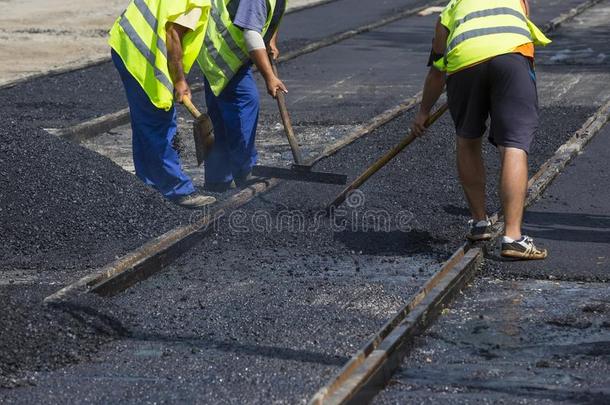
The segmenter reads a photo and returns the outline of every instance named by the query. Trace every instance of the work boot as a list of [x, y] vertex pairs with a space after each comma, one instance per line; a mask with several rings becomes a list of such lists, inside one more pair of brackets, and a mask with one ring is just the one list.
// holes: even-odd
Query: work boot
[[240, 176], [235, 176], [234, 181], [237, 187], [244, 187], [249, 185], [253, 183], [256, 179], [252, 174], [251, 171], [250, 171], [245, 174]]
[[501, 256], [509, 258], [528, 260], [538, 260], [545, 259], [548, 255], [547, 249], [540, 249], [535, 246], [533, 239], [524, 235], [518, 240], [513, 240], [505, 236], [502, 241]]
[[195, 209], [199, 209], [216, 202], [216, 198], [209, 196], [204, 195], [197, 193], [193, 193], [171, 200], [171, 201], [180, 206], [184, 208]]
[[236, 188], [236, 185], [234, 181], [229, 181], [231, 182], [219, 182], [217, 183], [205, 182], [203, 188], [205, 191], [221, 193]]
[[468, 223], [469, 230], [466, 236], [468, 240], [474, 242], [490, 240], [492, 237], [492, 224], [487, 218], [486, 220], [482, 220], [475, 223], [474, 220], [470, 220]]

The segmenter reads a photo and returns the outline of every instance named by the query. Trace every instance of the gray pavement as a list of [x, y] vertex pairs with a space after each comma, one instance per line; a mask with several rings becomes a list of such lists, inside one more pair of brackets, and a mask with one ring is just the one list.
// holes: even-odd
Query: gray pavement
[[565, 169], [560, 178], [546, 191], [543, 199], [527, 210], [524, 227], [524, 232], [533, 237], [550, 250], [550, 257], [546, 261], [529, 263], [494, 263], [490, 265], [496, 275], [503, 278], [522, 277], [565, 281], [608, 282], [610, 278], [610, 220], [608, 203], [610, 199], [610, 164], [606, 154], [610, 145], [610, 125], [606, 125], [605, 129], [596, 136], [574, 163]]

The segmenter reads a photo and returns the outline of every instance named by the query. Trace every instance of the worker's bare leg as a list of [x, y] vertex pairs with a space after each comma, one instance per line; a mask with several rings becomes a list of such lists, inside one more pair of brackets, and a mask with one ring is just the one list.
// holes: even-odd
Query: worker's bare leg
[[521, 238], [521, 229], [528, 178], [528, 172], [527, 153], [520, 149], [509, 147], [500, 147], [502, 165], [500, 183], [500, 191], [501, 199], [505, 220], [505, 235], [512, 239], [517, 240]]
[[475, 222], [487, 219], [486, 211], [485, 190], [486, 180], [485, 169], [481, 151], [482, 145], [482, 138], [474, 139], [468, 139], [457, 136], [457, 163], [460, 180], [470, 207], [471, 215]]

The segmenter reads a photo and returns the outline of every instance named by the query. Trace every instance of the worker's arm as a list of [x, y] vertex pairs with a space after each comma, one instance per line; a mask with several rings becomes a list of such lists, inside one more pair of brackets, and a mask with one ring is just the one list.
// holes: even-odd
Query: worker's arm
[[527, 17], [529, 18], [530, 14], [530, 9], [528, 0], [522, 0], [522, 5], [524, 9], [524, 11]]
[[170, 23], [167, 24], [167, 36], [166, 41], [168, 53], [168, 67], [171, 79], [174, 85], [174, 95], [177, 102], [182, 103], [183, 97], [191, 98], [191, 90], [186, 80], [182, 61], [183, 57], [182, 39], [189, 29], [177, 24]]
[[279, 49], [277, 45], [278, 31], [276, 31], [272, 37], [269, 44], [267, 49], [268, 53], [274, 59], [272, 60], [277, 60], [279, 57], [280, 53]]
[[[442, 94], [445, 85], [446, 77], [446, 73], [439, 70], [435, 67], [431, 66], [425, 80], [421, 104], [418, 112], [412, 124], [411, 131], [416, 136], [421, 136], [425, 131], [425, 124], [429, 117], [432, 108]], [[434, 54], [439, 55], [444, 55], [446, 49], [446, 45], [448, 34], [448, 30], [441, 24], [439, 19], [437, 23], [432, 49]]]
[[256, 31], [250, 30], [245, 30], [244, 35], [246, 46], [249, 52], [249, 56], [265, 80], [268, 93], [275, 98], [278, 91], [289, 92], [283, 83], [273, 72], [265, 44], [261, 34]]

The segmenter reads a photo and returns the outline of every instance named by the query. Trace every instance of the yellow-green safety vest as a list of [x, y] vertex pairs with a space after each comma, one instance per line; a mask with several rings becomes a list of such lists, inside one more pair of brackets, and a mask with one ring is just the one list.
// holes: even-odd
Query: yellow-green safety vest
[[[224, 89], [235, 75], [250, 59], [246, 46], [242, 30], [232, 23], [239, 4], [240, 0], [212, 0], [212, 7], [204, 45], [197, 60], [214, 94], [218, 96]], [[286, 7], [286, 0], [267, 0], [268, 17], [261, 33], [267, 44], [278, 27]]]
[[187, 74], [195, 61], [202, 47], [206, 30], [209, 12], [211, 7], [210, 0], [133, 0], [122, 14], [118, 17], [110, 31], [109, 45], [121, 58], [126, 68], [140, 84], [154, 105], [160, 109], [169, 110], [173, 105], [173, 83], [169, 73], [166, 40], [166, 24], [195, 8], [202, 8], [202, 16], [194, 30], [187, 33], [182, 40], [183, 52], [183, 64], [184, 70]]
[[526, 17], [520, 0], [452, 0], [440, 14], [441, 24], [449, 30], [446, 49], [444, 57], [433, 63], [439, 70], [451, 73], [495, 56], [513, 52], [518, 46], [532, 42], [537, 45], [548, 45], [551, 41]]

